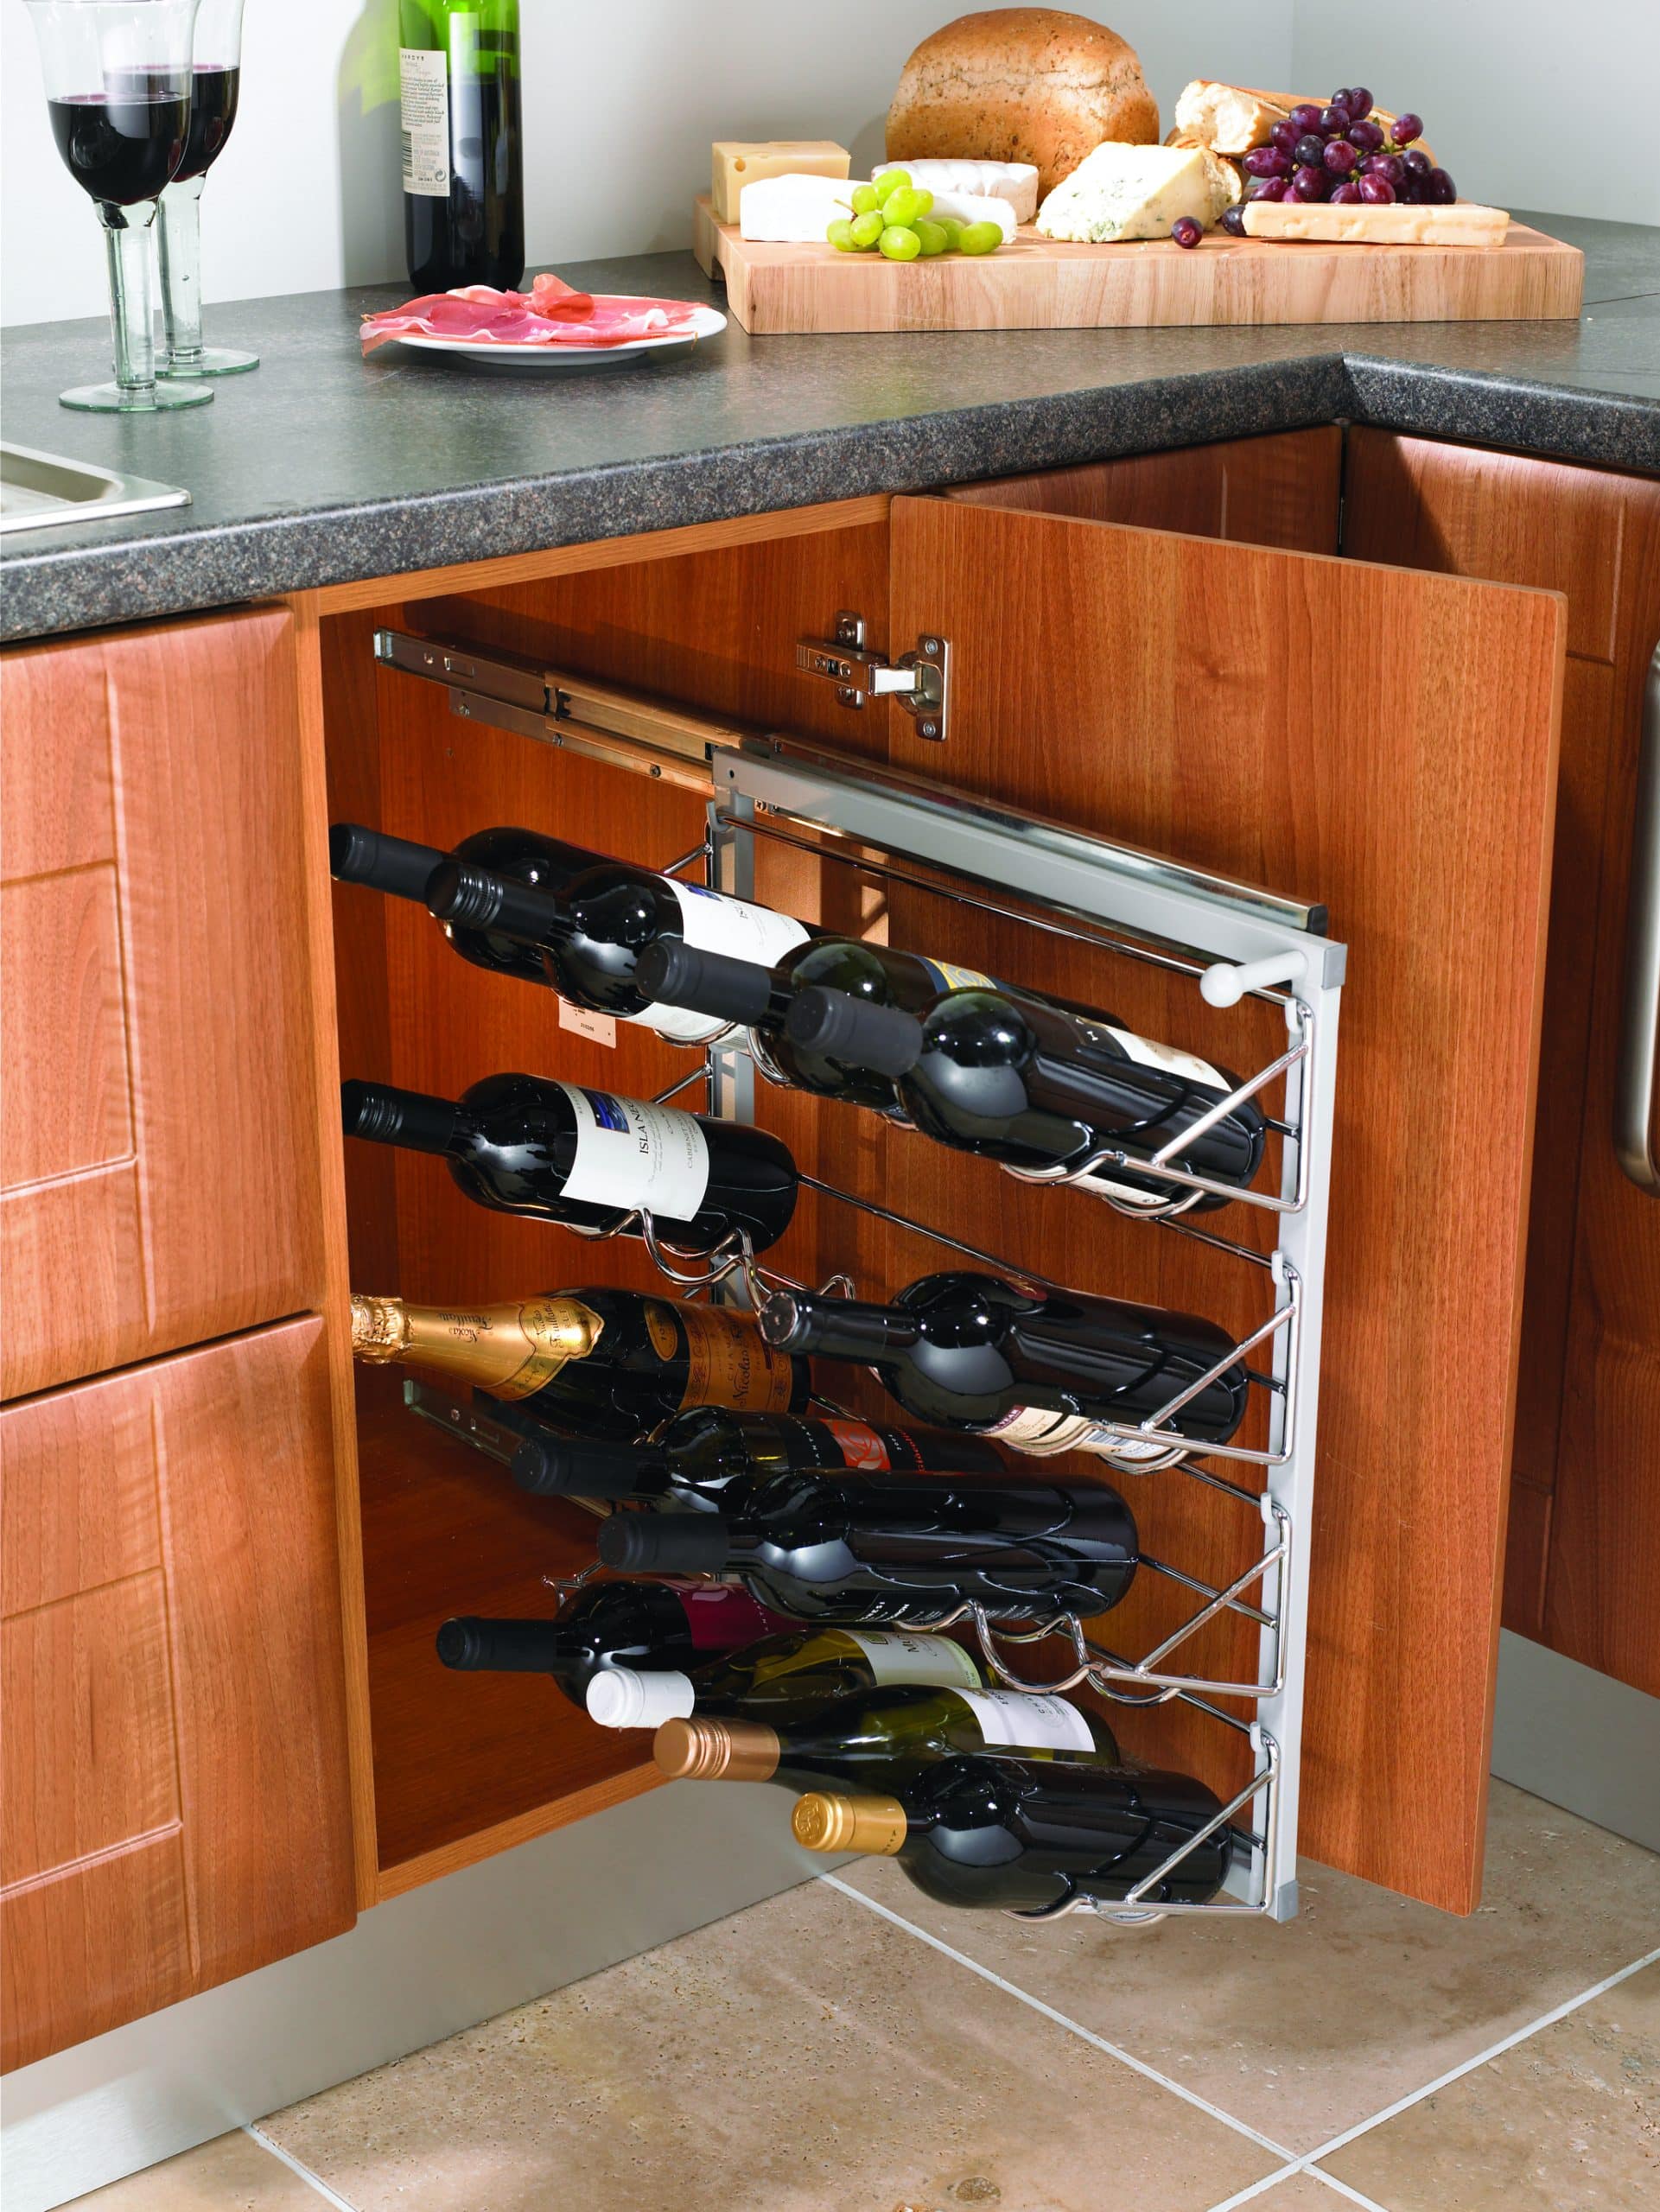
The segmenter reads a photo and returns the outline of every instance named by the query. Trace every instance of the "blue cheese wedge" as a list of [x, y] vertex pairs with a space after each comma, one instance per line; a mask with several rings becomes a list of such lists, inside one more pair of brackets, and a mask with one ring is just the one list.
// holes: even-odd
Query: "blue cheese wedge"
[[1177, 219], [1188, 215], [1207, 227], [1215, 221], [1224, 205], [1211, 159], [1204, 148], [1130, 145], [1109, 141], [1097, 147], [1043, 201], [1035, 221], [1039, 233], [1053, 239], [1090, 243], [1167, 238]]

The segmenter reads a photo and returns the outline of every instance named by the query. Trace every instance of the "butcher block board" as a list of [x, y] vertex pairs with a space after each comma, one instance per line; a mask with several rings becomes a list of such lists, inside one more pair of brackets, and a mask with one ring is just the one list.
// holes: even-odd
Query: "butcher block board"
[[716, 222], [707, 194], [696, 200], [693, 251], [706, 274], [724, 280], [729, 310], [747, 332], [769, 334], [1152, 326], [1353, 323], [1576, 317], [1580, 310], [1584, 257], [1579, 250], [1514, 222], [1499, 248], [1329, 245], [1236, 238], [1213, 231], [1193, 250], [1163, 240], [1102, 245], [1051, 242], [1028, 226], [994, 254], [894, 264], [876, 253], [842, 253], [830, 246], [745, 242], [735, 226]]

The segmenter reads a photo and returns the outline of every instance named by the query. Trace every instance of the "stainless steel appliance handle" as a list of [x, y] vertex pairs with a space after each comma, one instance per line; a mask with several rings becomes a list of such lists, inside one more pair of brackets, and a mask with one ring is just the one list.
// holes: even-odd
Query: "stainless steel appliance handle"
[[1630, 883], [1624, 1005], [1615, 1093], [1614, 1146], [1622, 1171], [1645, 1194], [1660, 1198], [1660, 1161], [1656, 1159], [1653, 1129], [1657, 1052], [1660, 1048], [1660, 645], [1656, 645], [1644, 689]]

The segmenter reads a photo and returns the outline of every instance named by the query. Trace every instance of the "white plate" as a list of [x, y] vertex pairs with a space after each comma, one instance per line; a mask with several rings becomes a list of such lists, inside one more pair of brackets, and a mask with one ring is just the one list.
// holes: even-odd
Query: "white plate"
[[418, 332], [402, 334], [391, 342], [466, 363], [469, 367], [505, 373], [554, 374], [583, 372], [635, 365], [647, 359], [691, 351], [700, 339], [713, 337], [726, 328], [728, 316], [709, 306], [693, 306], [694, 328], [688, 334], [677, 333], [629, 340], [614, 346], [593, 347], [495, 341], [480, 343], [435, 337]]

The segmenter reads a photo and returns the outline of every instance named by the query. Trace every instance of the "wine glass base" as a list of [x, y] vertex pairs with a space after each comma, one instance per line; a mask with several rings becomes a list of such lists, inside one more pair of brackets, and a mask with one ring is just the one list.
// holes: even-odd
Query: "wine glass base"
[[172, 380], [232, 375], [251, 371], [259, 365], [259, 357], [254, 353], [232, 348], [204, 347], [198, 357], [187, 365], [158, 365], [157, 376]]
[[126, 413], [159, 411], [191, 407], [208, 403], [215, 397], [210, 386], [159, 380], [152, 389], [138, 391], [111, 383], [76, 387], [60, 394], [60, 404], [76, 411]]

